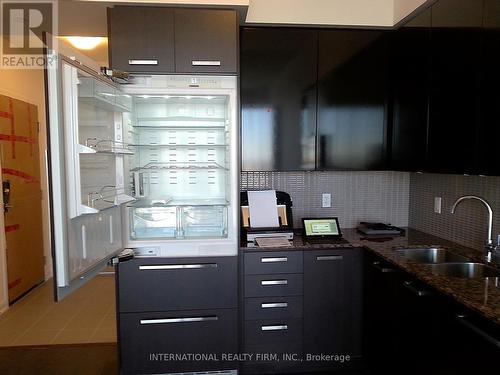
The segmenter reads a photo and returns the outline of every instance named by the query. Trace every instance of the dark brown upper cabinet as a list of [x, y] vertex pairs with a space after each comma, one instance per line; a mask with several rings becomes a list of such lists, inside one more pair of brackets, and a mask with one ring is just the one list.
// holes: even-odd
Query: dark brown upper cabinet
[[117, 6], [108, 10], [109, 57], [112, 68], [135, 73], [152, 73], [175, 72], [174, 45], [174, 12], [168, 8], [144, 7]]
[[123, 6], [117, 6], [108, 9], [109, 50], [111, 68], [123, 70], [134, 73], [183, 73], [236, 74], [238, 70], [238, 19], [236, 11], [230, 10], [216, 10]]
[[317, 143], [317, 170], [374, 170], [386, 168], [387, 136], [387, 62], [387, 39], [384, 31], [360, 30], [331, 30], [319, 32], [318, 102]]
[[304, 29], [272, 28], [244, 28], [241, 32], [241, 85], [242, 169], [247, 171], [256, 170], [276, 170], [280, 171], [315, 170], [316, 106], [317, 54], [317, 31]]
[[448, 0], [441, 0], [432, 7], [431, 50], [431, 67], [428, 135], [428, 171], [444, 173], [473, 174], [477, 173], [476, 154], [480, 116], [481, 35], [482, 21], [482, 1]]
[[500, 0], [485, 0], [484, 5], [484, 17], [482, 45], [482, 61], [480, 69], [482, 73], [480, 99], [481, 97], [481, 123], [479, 128], [477, 153], [478, 173], [486, 175], [500, 175], [500, 163], [498, 163], [498, 141], [500, 137], [500, 35]]
[[431, 13], [429, 9], [393, 33], [390, 54], [391, 79], [392, 93], [392, 128], [390, 133], [391, 145], [390, 169], [408, 171], [422, 171], [426, 169], [427, 151], [427, 129], [429, 98], [430, 64], [430, 39]]
[[237, 12], [230, 10], [209, 10], [187, 9], [175, 9], [175, 55], [176, 71], [190, 73], [237, 73], [238, 69], [237, 55], [238, 37], [238, 21]]

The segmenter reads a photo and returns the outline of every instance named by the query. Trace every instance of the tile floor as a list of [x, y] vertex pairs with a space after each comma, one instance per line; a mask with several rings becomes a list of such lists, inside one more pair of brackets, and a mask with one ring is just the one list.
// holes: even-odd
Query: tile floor
[[12, 346], [90, 343], [109, 343], [116, 342], [114, 275], [107, 274], [98, 276], [59, 303], [53, 301], [53, 280], [48, 280], [13, 305], [4, 314], [0, 315], [0, 346]]

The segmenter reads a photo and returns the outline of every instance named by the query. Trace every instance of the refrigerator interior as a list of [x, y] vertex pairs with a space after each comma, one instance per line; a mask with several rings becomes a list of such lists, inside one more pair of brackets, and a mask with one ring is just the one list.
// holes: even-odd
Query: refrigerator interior
[[129, 230], [131, 241], [210, 238], [226, 238], [228, 234], [228, 207], [231, 201], [229, 140], [230, 112], [229, 97], [224, 95], [196, 95], [133, 95], [133, 112], [124, 124], [127, 142], [134, 150], [134, 155], [128, 159], [130, 171], [130, 186], [137, 201], [129, 204]]

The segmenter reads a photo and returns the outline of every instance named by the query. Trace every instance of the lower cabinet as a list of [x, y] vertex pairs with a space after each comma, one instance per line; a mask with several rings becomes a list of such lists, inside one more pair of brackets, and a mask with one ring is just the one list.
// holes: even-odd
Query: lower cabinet
[[448, 301], [435, 290], [415, 279], [404, 271], [373, 254], [366, 252], [364, 258], [365, 277], [364, 348], [369, 366], [373, 374], [446, 374], [448, 364], [446, 342], [447, 332]]
[[218, 257], [214, 258], [137, 258], [119, 263], [117, 269], [117, 304], [118, 342], [121, 374], [144, 374], [200, 372], [238, 369], [238, 362], [227, 360], [227, 354], [238, 353], [237, 264], [237, 257]]
[[232, 369], [238, 366], [234, 362], [224, 361], [223, 355], [237, 352], [237, 309], [226, 309], [224, 310], [209, 310], [131, 313], [124, 313], [119, 315], [120, 337], [120, 353], [122, 373], [131, 374], [173, 373]]
[[242, 367], [242, 372], [246, 374], [285, 373], [301, 373], [319, 371], [330, 371], [359, 368], [361, 362], [362, 266], [361, 262], [362, 250], [353, 248], [336, 249], [268, 252], [262, 251], [244, 252], [244, 289], [242, 301], [244, 307], [242, 329], [243, 352], [252, 355], [252, 360], [246, 361]]
[[462, 307], [455, 307], [452, 312], [453, 314], [450, 318], [451, 325], [448, 331], [449, 356], [453, 365], [453, 372], [449, 372], [457, 375], [476, 374], [492, 374], [498, 372], [498, 358], [500, 358], [500, 326]]
[[327, 250], [317, 250], [304, 252], [304, 362], [309, 371], [318, 370], [349, 369], [360, 366], [362, 351], [361, 339], [362, 317], [362, 252], [358, 249], [331, 249]]
[[364, 255], [365, 292], [364, 325], [364, 351], [371, 374], [446, 375], [484, 374], [497, 372], [497, 359], [500, 354], [500, 326], [466, 309], [452, 299], [413, 277], [403, 270], [387, 262], [373, 253], [366, 251]]

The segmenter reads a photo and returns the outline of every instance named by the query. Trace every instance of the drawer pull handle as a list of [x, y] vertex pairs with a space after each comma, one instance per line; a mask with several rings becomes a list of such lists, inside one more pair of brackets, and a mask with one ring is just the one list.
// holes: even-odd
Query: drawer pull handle
[[158, 265], [143, 265], [139, 266], [139, 270], [168, 270], [191, 269], [198, 269], [217, 268], [217, 263], [207, 263], [205, 264], [180, 264]]
[[467, 320], [467, 315], [463, 314], [457, 314], [456, 317], [459, 323], [463, 325], [478, 335], [498, 348], [500, 348], [500, 341], [493, 337], [489, 334], [480, 328], [468, 321]]
[[288, 328], [288, 326], [286, 325], [272, 325], [270, 326], [261, 326], [261, 330], [264, 331], [272, 331], [287, 330]]
[[328, 256], [317, 256], [316, 259], [318, 261], [330, 261], [339, 260], [343, 260], [343, 256], [339, 255], [330, 255]]
[[405, 288], [406, 288], [414, 294], [418, 296], [419, 297], [427, 296], [428, 295], [432, 293], [430, 291], [424, 290], [419, 289], [413, 285], [413, 282], [409, 281], [404, 281], [403, 284]]
[[199, 322], [212, 321], [217, 321], [219, 317], [215, 316], [208, 316], [206, 317], [195, 317], [175, 318], [153, 319], [141, 319], [140, 322], [141, 325], [154, 324], [158, 324], [181, 323]]
[[158, 65], [158, 60], [154, 59], [131, 59], [127, 61], [129, 65]]
[[288, 258], [286, 257], [263, 257], [265, 258], [261, 258], [261, 262], [264, 263], [270, 263], [283, 262], [287, 262], [288, 260]]
[[284, 308], [288, 307], [288, 303], [284, 302], [282, 303], [263, 303], [261, 304], [261, 308], [265, 309], [266, 308]]
[[262, 280], [261, 282], [261, 286], [265, 286], [280, 285], [287, 285], [288, 283], [289, 282], [285, 279], [283, 280]]
[[221, 65], [221, 61], [219, 60], [193, 60], [192, 62], [192, 66], [219, 66]]
[[395, 272], [397, 271], [393, 268], [386, 267], [382, 266], [380, 262], [378, 261], [376, 261], [371, 263], [371, 266], [378, 270], [379, 272], [386, 273], [390, 273]]

